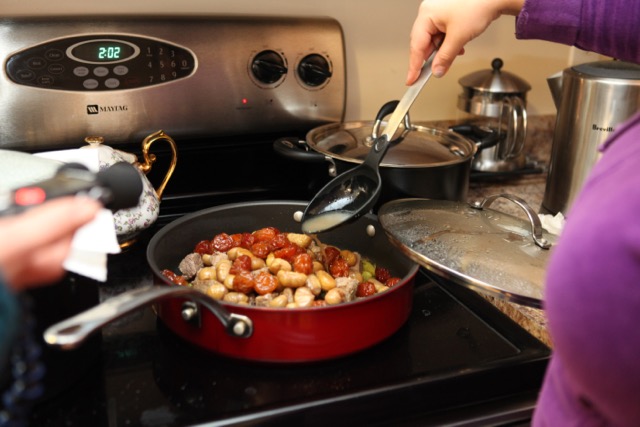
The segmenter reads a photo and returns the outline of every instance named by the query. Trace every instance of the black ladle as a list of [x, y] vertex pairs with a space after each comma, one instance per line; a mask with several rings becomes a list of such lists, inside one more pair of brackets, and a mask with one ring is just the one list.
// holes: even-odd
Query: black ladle
[[324, 186], [314, 197], [307, 206], [302, 216], [302, 232], [309, 234], [324, 232], [335, 228], [340, 225], [353, 220], [370, 211], [377, 201], [381, 191], [382, 182], [379, 170], [379, 165], [387, 150], [393, 137], [417, 96], [431, 76], [431, 65], [436, 52], [435, 50], [423, 65], [420, 75], [416, 81], [409, 87], [393, 112], [383, 133], [374, 140], [372, 147], [362, 164], [339, 175]]

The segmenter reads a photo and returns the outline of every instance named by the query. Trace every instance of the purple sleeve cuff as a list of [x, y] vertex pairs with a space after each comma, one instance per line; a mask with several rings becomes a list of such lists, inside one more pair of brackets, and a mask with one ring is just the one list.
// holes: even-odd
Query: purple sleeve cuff
[[526, 0], [524, 6], [516, 20], [516, 37], [519, 39], [532, 39], [545, 40], [570, 45], [575, 45], [578, 37], [579, 28], [581, 23], [581, 18], [582, 0]]
[[524, 6], [516, 20], [516, 38], [521, 39], [535, 39], [556, 42], [613, 57], [621, 60], [640, 63], [640, 52], [638, 34], [638, 22], [640, 22], [640, 1], [636, 0], [525, 0]]

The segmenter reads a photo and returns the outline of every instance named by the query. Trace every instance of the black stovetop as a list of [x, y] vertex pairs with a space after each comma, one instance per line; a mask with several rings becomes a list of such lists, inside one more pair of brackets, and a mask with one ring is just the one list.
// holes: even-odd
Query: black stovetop
[[[336, 360], [299, 365], [293, 364], [274, 365], [235, 361], [207, 352], [183, 341], [162, 325], [150, 307], [135, 312], [103, 328], [102, 332], [76, 351], [46, 350], [44, 357], [48, 367], [47, 393], [30, 414], [33, 426], [106, 426], [267, 425], [399, 425], [437, 425], [465, 420], [512, 423], [530, 417], [550, 353], [549, 349], [474, 292], [446, 282], [438, 283], [421, 270], [416, 282], [413, 310], [407, 323], [389, 339], [365, 351]], [[109, 258], [109, 281], [103, 284], [72, 276], [73, 286], [97, 290], [96, 298], [103, 300], [130, 288], [152, 283], [152, 276], [146, 264], [145, 251], [150, 231], [132, 249]]]
[[[315, 363], [271, 365], [232, 360], [195, 348], [165, 328], [149, 306], [108, 325], [77, 350], [65, 351], [44, 347], [43, 359], [46, 363], [45, 394], [30, 413], [31, 426], [113, 426], [259, 425], [439, 425], [473, 420], [476, 424], [525, 422], [531, 415], [551, 350], [474, 292], [431, 276], [421, 270], [416, 281], [412, 314], [406, 324], [390, 338], [362, 352], [339, 359]], [[32, 291], [41, 333], [48, 326], [126, 290], [154, 283], [146, 258], [146, 245], [155, 231], [181, 215], [218, 204], [257, 200], [307, 200], [328, 179], [326, 165], [293, 164], [273, 154], [270, 135], [258, 141], [201, 142], [181, 145], [178, 167], [164, 193], [159, 220], [132, 248], [109, 258], [107, 283], [101, 283], [71, 274], [61, 284]], [[167, 152], [157, 151], [158, 161], [148, 179], [157, 183], [168, 160]], [[121, 147], [130, 152], [135, 147]]]

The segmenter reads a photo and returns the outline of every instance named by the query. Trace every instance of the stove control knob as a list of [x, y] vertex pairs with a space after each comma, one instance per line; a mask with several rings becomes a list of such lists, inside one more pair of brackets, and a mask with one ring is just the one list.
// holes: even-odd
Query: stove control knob
[[258, 82], [269, 85], [278, 82], [285, 76], [288, 71], [285, 58], [273, 50], [266, 50], [257, 54], [253, 59], [251, 63], [251, 72], [252, 74]]
[[300, 79], [303, 83], [311, 87], [318, 87], [326, 83], [332, 75], [331, 66], [330, 62], [323, 56], [318, 54], [311, 54], [304, 57], [300, 62], [297, 68], [297, 72]]

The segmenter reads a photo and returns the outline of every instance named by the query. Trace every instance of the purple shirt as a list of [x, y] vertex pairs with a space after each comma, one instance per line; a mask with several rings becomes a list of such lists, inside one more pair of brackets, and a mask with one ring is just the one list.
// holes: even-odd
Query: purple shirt
[[[553, 352], [534, 417], [534, 426], [600, 426], [605, 425], [640, 426], [640, 114], [620, 126], [604, 145], [602, 157], [595, 166], [567, 215], [567, 221], [557, 246], [553, 247], [547, 273], [545, 303], [550, 335], [554, 345]], [[640, 0], [527, 0], [516, 24], [516, 36], [520, 38], [549, 40], [571, 45], [628, 61], [640, 62]]]

